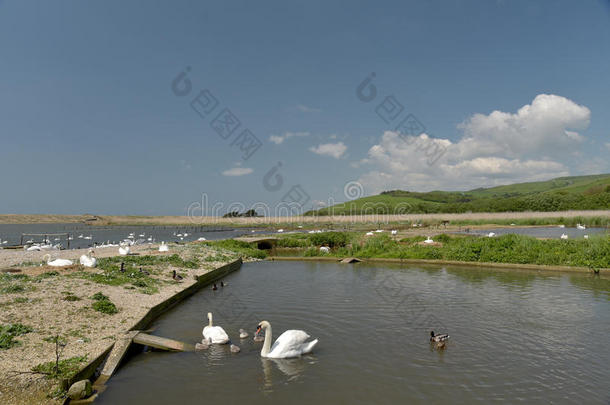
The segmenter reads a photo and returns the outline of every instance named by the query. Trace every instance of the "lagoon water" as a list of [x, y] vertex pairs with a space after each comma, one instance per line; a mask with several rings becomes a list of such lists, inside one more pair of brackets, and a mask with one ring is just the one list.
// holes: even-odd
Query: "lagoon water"
[[[213, 312], [215, 323], [224, 327], [231, 338], [243, 350], [238, 354], [230, 354], [228, 346], [213, 346], [208, 351], [183, 353], [149, 352], [136, 355], [118, 371], [96, 403], [103, 404], [233, 403], [254, 404], [313, 404], [482, 403], [495, 402], [607, 404], [610, 399], [609, 377], [610, 351], [610, 278], [584, 274], [554, 273], [457, 267], [405, 267], [389, 264], [349, 264], [310, 262], [259, 262], [247, 264], [224, 280], [229, 285], [216, 291], [202, 290], [154, 322], [154, 334], [195, 343], [200, 340], [207, 312]], [[313, 354], [290, 360], [265, 360], [260, 358], [261, 343], [252, 342], [253, 332], [261, 318], [272, 322], [274, 338], [287, 329], [302, 329], [321, 341]], [[450, 333], [451, 339], [444, 350], [437, 350], [427, 342], [431, 329]], [[240, 341], [238, 334], [240, 327], [250, 332], [250, 338]]]
[[[70, 248], [84, 248], [109, 241], [115, 244], [127, 238], [130, 233], [134, 233], [135, 239], [147, 239], [151, 236], [157, 244], [162, 241], [171, 242], [182, 241], [186, 242], [196, 240], [201, 237], [212, 240], [231, 238], [245, 234], [249, 235], [268, 231], [259, 228], [252, 234], [250, 228], [205, 227], [183, 226], [111, 226], [105, 227], [88, 225], [76, 223], [60, 224], [0, 224], [0, 239], [9, 241], [7, 245], [19, 245], [22, 233], [35, 233], [39, 234], [54, 233], [69, 233], [74, 238], [70, 242]], [[67, 248], [68, 242], [65, 237], [58, 237], [58, 241], [53, 239], [57, 237], [50, 237], [52, 244], [61, 243], [63, 248]], [[44, 237], [39, 236], [33, 237], [24, 237], [24, 242], [30, 238], [35, 242], [40, 242]], [[181, 240], [177, 234], [185, 233], [189, 234]], [[77, 238], [81, 236], [91, 236], [91, 239]]]

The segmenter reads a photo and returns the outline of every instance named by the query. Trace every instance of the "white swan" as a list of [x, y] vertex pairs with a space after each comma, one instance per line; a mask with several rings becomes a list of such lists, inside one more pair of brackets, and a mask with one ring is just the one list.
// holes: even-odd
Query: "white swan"
[[277, 232], [279, 233], [283, 233], [284, 231], [284, 229], [278, 229]]
[[160, 252], [168, 252], [169, 250], [168, 245], [163, 241], [159, 247], [158, 250]]
[[397, 234], [397, 230], [391, 230], [391, 234], [394, 235], [396, 235]]
[[487, 236], [491, 238], [491, 237], [495, 237], [497, 235], [493, 232], [489, 232], [489, 234]]
[[213, 326], [213, 320], [212, 313], [208, 311], [208, 315], [207, 313], [209, 324], [205, 326], [202, 332], [203, 336], [214, 344], [225, 344], [229, 342], [229, 338], [223, 328], [219, 326]]
[[585, 225], [581, 225], [579, 222], [577, 225], [577, 229], [581, 230], [585, 230], [586, 228], [586, 226]]
[[269, 321], [261, 321], [258, 326], [257, 333], [264, 329], [265, 331], [265, 339], [261, 352], [261, 356], [267, 358], [288, 358], [297, 357], [311, 352], [318, 342], [318, 339], [307, 342], [310, 336], [305, 332], [301, 330], [287, 330], [278, 337], [273, 345], [271, 345], [272, 337], [272, 329]]
[[130, 247], [125, 245], [121, 245], [118, 250], [119, 250], [119, 254], [123, 256], [129, 255], [130, 251]]
[[87, 254], [80, 257], [80, 264], [86, 267], [92, 268], [96, 267], [97, 263], [97, 259], [91, 255], [94, 253], [92, 249], [89, 249]]
[[70, 260], [64, 259], [59, 259], [51, 260], [51, 255], [47, 254], [43, 256], [43, 260], [47, 262], [47, 265], [54, 267], [61, 267], [70, 266], [74, 263]]
[[319, 251], [325, 253], [330, 253], [330, 248], [326, 246], [323, 246], [319, 248]]
[[368, 232], [367, 231], [366, 236], [373, 236], [374, 235], [373, 232]]
[[88, 240], [92, 240], [92, 235], [90, 235], [85, 237], [82, 239]]
[[568, 239], [568, 235], [564, 233], [560, 236], [561, 239], [566, 240]]
[[586, 233], [584, 236], [584, 239], [588, 239], [589, 237]]
[[428, 238], [424, 241], [424, 243], [429, 244], [434, 243], [434, 242], [430, 237], [426, 237]]
[[374, 232], [379, 233], [381, 233], [385, 231], [381, 229], [378, 229]]
[[206, 238], [205, 237], [201, 237], [196, 240], [198, 241], [206, 241]]

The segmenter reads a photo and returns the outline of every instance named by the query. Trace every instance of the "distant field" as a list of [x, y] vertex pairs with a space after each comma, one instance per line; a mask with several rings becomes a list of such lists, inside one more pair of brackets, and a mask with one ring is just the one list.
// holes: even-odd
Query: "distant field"
[[508, 225], [513, 222], [518, 225], [541, 225], [562, 223], [568, 225], [573, 225], [578, 222], [600, 226], [607, 226], [610, 222], [610, 210], [590, 211], [530, 212], [474, 213], [381, 215], [349, 215], [241, 218], [199, 217], [175, 216], [102, 216], [80, 215], [0, 215], [0, 223], [4, 224], [11, 223], [15, 224], [32, 223], [85, 223], [96, 226], [120, 225], [199, 226], [282, 226], [293, 227], [300, 225], [309, 228], [323, 225], [340, 224], [367, 224], [412, 223], [435, 224], [445, 221], [449, 221], [453, 224], [499, 224]]
[[378, 195], [365, 197], [306, 213], [306, 215], [348, 215], [371, 214], [455, 213], [482, 212], [511, 212], [540, 211], [544, 212], [578, 210], [602, 210], [610, 208], [610, 174], [556, 178], [548, 181], [513, 184], [489, 188], [481, 188], [468, 191], [445, 191], [415, 192], [399, 190], [386, 191]]

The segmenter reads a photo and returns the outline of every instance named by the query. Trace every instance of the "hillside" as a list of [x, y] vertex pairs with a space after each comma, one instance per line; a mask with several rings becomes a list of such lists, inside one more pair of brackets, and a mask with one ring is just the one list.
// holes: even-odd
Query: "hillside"
[[307, 213], [304, 215], [349, 215], [372, 214], [489, 212], [551, 211], [608, 209], [610, 205], [610, 174], [564, 177], [538, 182], [520, 183], [489, 188], [480, 188], [464, 192], [454, 191], [413, 192], [400, 190], [385, 191], [379, 195], [366, 197]]

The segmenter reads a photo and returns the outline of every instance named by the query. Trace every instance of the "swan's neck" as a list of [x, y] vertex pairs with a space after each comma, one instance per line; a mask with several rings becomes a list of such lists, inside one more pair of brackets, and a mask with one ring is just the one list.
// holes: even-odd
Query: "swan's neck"
[[261, 351], [261, 357], [265, 357], [269, 354], [271, 346], [272, 338], [272, 329], [270, 325], [265, 328], [265, 338], [262, 350]]
[[209, 322], [208, 326], [212, 327], [213, 325], [213, 318], [211, 314], [208, 318]]

